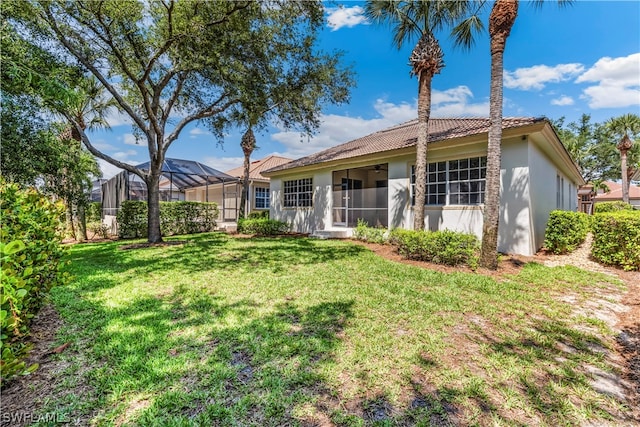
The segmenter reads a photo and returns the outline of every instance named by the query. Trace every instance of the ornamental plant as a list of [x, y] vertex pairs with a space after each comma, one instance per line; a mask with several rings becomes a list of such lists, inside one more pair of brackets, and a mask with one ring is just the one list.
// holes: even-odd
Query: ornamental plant
[[562, 254], [569, 253], [575, 250], [578, 246], [584, 242], [590, 226], [590, 216], [584, 213], [560, 210], [556, 210], [551, 212], [546, 228], [544, 245], [547, 250], [555, 254]]
[[626, 270], [640, 270], [640, 211], [630, 211], [626, 210], [622, 211], [605, 213], [594, 214], [593, 227], [594, 240], [592, 246], [592, 256], [599, 261], [609, 265], [619, 266]]
[[67, 275], [61, 271], [62, 261], [65, 252], [61, 245], [64, 208], [61, 204], [54, 203], [34, 189], [22, 189], [17, 185], [0, 181], [0, 208], [2, 213], [0, 235], [0, 281], [1, 285], [0, 302], [0, 349], [2, 358], [0, 382], [4, 382], [17, 375], [30, 373], [38, 368], [37, 364], [27, 367], [24, 361], [30, 348], [26, 342], [29, 332], [29, 324], [40, 308], [50, 289], [67, 282]]

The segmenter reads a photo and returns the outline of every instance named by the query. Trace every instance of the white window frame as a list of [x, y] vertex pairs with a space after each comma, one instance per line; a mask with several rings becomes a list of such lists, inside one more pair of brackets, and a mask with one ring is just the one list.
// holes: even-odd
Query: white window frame
[[[270, 189], [265, 187], [254, 187], [254, 205], [255, 209], [260, 209], [264, 210], [269, 209], [270, 203]], [[262, 205], [261, 207], [259, 204], [259, 200]]]
[[[467, 158], [427, 163], [427, 184], [425, 206], [476, 206], [483, 205], [486, 188], [486, 155]], [[411, 166], [411, 193], [412, 205], [415, 205], [415, 165]]]
[[283, 182], [283, 206], [286, 208], [305, 208], [313, 206], [313, 178], [302, 178], [300, 179], [288, 180]]

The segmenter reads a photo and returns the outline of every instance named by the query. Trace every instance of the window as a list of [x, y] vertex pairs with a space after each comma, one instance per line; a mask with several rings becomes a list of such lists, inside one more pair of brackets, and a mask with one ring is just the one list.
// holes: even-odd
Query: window
[[264, 188], [257, 187], [255, 190], [255, 209], [268, 209], [270, 204], [270, 192], [269, 188]]
[[564, 187], [564, 178], [559, 175], [556, 176], [557, 192], [557, 209], [564, 209], [565, 190]]
[[312, 207], [312, 199], [313, 191], [312, 178], [305, 178], [296, 180], [284, 181], [284, 207]]
[[[486, 174], [486, 157], [475, 157], [471, 158], [431, 163], [427, 164], [427, 182], [426, 205], [475, 205], [484, 203], [484, 198]], [[412, 203], [415, 203], [415, 167], [413, 165], [411, 175]]]

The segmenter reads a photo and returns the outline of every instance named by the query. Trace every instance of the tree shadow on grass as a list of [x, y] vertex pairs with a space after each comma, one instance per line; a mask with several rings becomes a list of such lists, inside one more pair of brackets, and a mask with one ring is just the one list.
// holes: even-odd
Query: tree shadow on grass
[[[229, 302], [219, 297], [191, 292], [178, 288], [173, 294], [162, 298], [147, 297], [134, 300], [125, 306], [113, 308], [88, 300], [75, 300], [75, 311], [68, 313], [67, 323], [76, 325], [73, 330], [65, 332], [77, 350], [90, 354], [95, 364], [87, 373], [96, 392], [90, 398], [101, 410], [96, 422], [145, 425], [286, 425], [303, 416], [293, 412], [327, 391], [322, 366], [332, 362], [334, 350], [340, 341], [339, 334], [352, 316], [353, 300], [321, 302], [310, 306], [299, 306], [293, 301], [284, 301], [268, 309], [251, 299]], [[65, 357], [74, 357], [70, 351]]]
[[[598, 387], [591, 372], [605, 372], [597, 366], [605, 366], [606, 360], [607, 345], [596, 335], [559, 320], [535, 319], [528, 329], [522, 329], [519, 334], [508, 333], [499, 338], [487, 333], [483, 334], [479, 341], [489, 346], [487, 352], [501, 360], [517, 360], [520, 367], [509, 386], [512, 391], [518, 394], [528, 408], [545, 424], [554, 425], [583, 422], [575, 414], [581, 410], [595, 415], [600, 419], [608, 419], [614, 422], [623, 424], [629, 422], [628, 414], [621, 412], [623, 402], [615, 400], [616, 396]], [[514, 419], [512, 415], [495, 405], [490, 399], [477, 397], [478, 404], [486, 414], [488, 420], [500, 420], [511, 425], [527, 425], [526, 419]]]
[[[186, 276], [195, 273], [201, 273], [208, 270], [242, 272], [249, 272], [253, 275], [258, 275], [262, 272], [272, 274], [288, 271], [296, 267], [342, 260], [368, 251], [364, 247], [336, 242], [330, 244], [312, 239], [283, 237], [273, 238], [232, 239], [221, 233], [188, 236], [188, 241], [185, 245], [173, 247], [152, 247], [127, 251], [119, 251], [117, 243], [108, 243], [96, 245], [88, 245], [73, 252], [69, 257], [72, 265], [68, 270], [73, 274], [82, 274], [84, 282], [79, 285], [94, 291], [114, 286], [122, 281], [156, 274], [161, 281], [164, 274], [179, 272]], [[122, 274], [118, 280], [110, 280], [110, 274]]]

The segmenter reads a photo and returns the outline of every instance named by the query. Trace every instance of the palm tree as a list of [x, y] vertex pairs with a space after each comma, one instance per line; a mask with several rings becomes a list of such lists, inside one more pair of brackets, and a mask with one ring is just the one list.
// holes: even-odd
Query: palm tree
[[[64, 111], [63, 115], [67, 118], [71, 118], [83, 130], [108, 129], [109, 127], [106, 117], [110, 109], [116, 105], [112, 97], [106, 98], [106, 90], [94, 76], [81, 79], [77, 89], [77, 96], [71, 97], [65, 105], [61, 107]], [[73, 209], [75, 204], [77, 213], [79, 240], [87, 240], [85, 210], [86, 200], [84, 188], [78, 188], [73, 191], [72, 200], [67, 200], [67, 220], [70, 225], [70, 230], [75, 235], [73, 227]], [[67, 140], [72, 140], [77, 146], [73, 149], [82, 149], [82, 138], [77, 128], [72, 123], [66, 132], [71, 137]]]
[[[424, 229], [427, 175], [427, 146], [429, 138], [429, 122], [431, 106], [431, 85], [433, 77], [444, 68], [443, 53], [435, 33], [446, 27], [451, 27], [456, 44], [469, 48], [473, 43], [473, 36], [475, 32], [482, 30], [482, 24], [477, 15], [483, 2], [477, 4], [467, 1], [404, 1], [392, 0], [384, 1], [368, 0], [365, 7], [365, 14], [372, 21], [379, 24], [387, 23], [392, 26], [394, 45], [399, 49], [407, 42], [419, 38], [409, 58], [411, 74], [418, 77], [418, 133], [416, 150], [415, 183], [414, 229], [419, 230]], [[470, 13], [472, 4], [477, 7], [476, 13]]]
[[[491, 61], [490, 112], [490, 126], [488, 138], [485, 199], [485, 205], [480, 263], [481, 266], [492, 269], [497, 269], [497, 247], [499, 220], [500, 196], [500, 175], [502, 124], [503, 90], [503, 63], [505, 46], [518, 13], [518, 0], [496, 0], [492, 8], [489, 19], [489, 26]], [[558, 0], [559, 5], [570, 3], [572, 0]], [[540, 5], [543, 0], [536, 0], [535, 4]]]
[[629, 167], [628, 162], [628, 154], [632, 149], [634, 144], [629, 135], [636, 137], [640, 132], [640, 116], [633, 114], [627, 114], [611, 119], [606, 123], [607, 130], [612, 134], [612, 136], [620, 141], [616, 147], [620, 152], [621, 160], [621, 172], [623, 200], [625, 203], [629, 203], [629, 182], [631, 177], [635, 172], [635, 166]]
[[245, 208], [248, 196], [250, 167], [250, 156], [257, 147], [256, 140], [251, 124], [241, 138], [241, 146], [244, 156], [244, 164], [243, 181], [239, 212], [241, 217], [244, 217], [245, 213]]
[[490, 115], [490, 126], [488, 138], [485, 199], [485, 209], [483, 223], [483, 230], [480, 260], [480, 265], [493, 269], [497, 269], [497, 246], [499, 217], [500, 175], [502, 123], [503, 83], [503, 59], [506, 42], [517, 16], [518, 0], [498, 0], [494, 3], [489, 20], [490, 47], [491, 57]]

